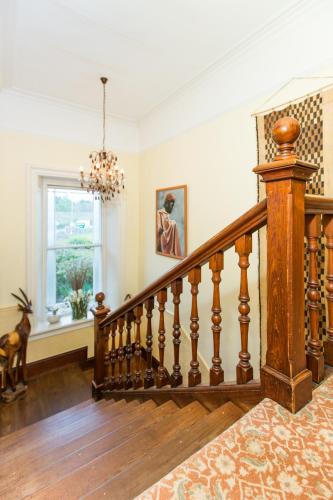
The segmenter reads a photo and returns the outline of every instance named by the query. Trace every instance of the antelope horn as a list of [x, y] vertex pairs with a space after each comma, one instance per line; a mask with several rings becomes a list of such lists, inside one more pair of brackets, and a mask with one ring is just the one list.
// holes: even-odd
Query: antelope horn
[[27, 305], [29, 304], [29, 300], [27, 296], [24, 291], [20, 288], [19, 289], [20, 291], [24, 297], [26, 301], [26, 305]]
[[22, 298], [17, 295], [13, 293], [10, 294], [15, 298], [25, 306], [26, 306], [26, 304], [23, 300]]

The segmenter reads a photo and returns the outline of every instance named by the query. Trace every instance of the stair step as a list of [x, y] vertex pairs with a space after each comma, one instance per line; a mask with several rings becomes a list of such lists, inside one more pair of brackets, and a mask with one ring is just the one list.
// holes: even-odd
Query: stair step
[[172, 439], [151, 450], [143, 457], [132, 463], [122, 472], [96, 489], [86, 497], [90, 499], [112, 498], [112, 500], [124, 500], [132, 499], [159, 480], [201, 448], [228, 428], [236, 421], [245, 414], [242, 410], [231, 402], [228, 402], [188, 428], [180, 432]]
[[[115, 411], [120, 412], [122, 407], [126, 407], [125, 399], [117, 402], [112, 402], [101, 405], [85, 407], [81, 414], [76, 413], [74, 419], [71, 419], [70, 416], [60, 423], [56, 420], [48, 424], [45, 429], [44, 420], [40, 421], [40, 430], [37, 426], [31, 434], [25, 435], [18, 439], [15, 439], [12, 444], [6, 443], [5, 447], [0, 441], [0, 464], [11, 460], [18, 457], [22, 454], [54, 439], [65, 439], [66, 435], [78, 429], [84, 430], [85, 426], [92, 422], [99, 423], [107, 417], [107, 412]], [[136, 400], [134, 406], [139, 404]]]
[[[134, 420], [150, 411], [155, 409], [157, 405], [152, 400], [145, 403], [133, 406], [129, 404], [121, 407], [124, 411], [118, 412], [114, 412], [107, 421], [99, 424], [93, 421], [93, 429], [89, 432], [88, 430], [91, 426], [86, 426], [85, 431], [82, 435], [75, 437], [75, 434], [70, 437], [68, 436], [64, 443], [57, 441], [53, 447], [47, 446], [46, 451], [43, 452], [41, 448], [29, 451], [21, 456], [3, 464], [0, 470], [0, 496], [6, 492], [7, 486], [13, 492], [13, 482], [15, 485], [15, 490], [19, 492], [22, 484], [26, 483], [36, 476], [40, 476], [48, 467], [53, 466], [59, 460], [63, 459], [67, 456], [112, 432], [118, 428]], [[24, 469], [24, 479], [21, 474], [20, 463]]]
[[[134, 434], [128, 440], [127, 436], [122, 436], [122, 442], [114, 447], [111, 440], [108, 450], [88, 463], [84, 460], [85, 465], [80, 466], [72, 472], [60, 478], [55, 472], [54, 483], [50, 483], [50, 475], [48, 475], [48, 486], [32, 495], [25, 490], [21, 492], [23, 496], [30, 494], [32, 498], [45, 499], [49, 500], [62, 497], [75, 499], [94, 490], [99, 486], [124, 470], [132, 462], [143, 456], [148, 452], [173, 438], [180, 432], [193, 425], [196, 421], [201, 420], [208, 412], [200, 403], [194, 402], [182, 409], [177, 408], [174, 403], [171, 415], [165, 415], [160, 421], [151, 422], [152, 412], [146, 414], [146, 427], [140, 430], [134, 429]], [[79, 457], [83, 450], [75, 454], [75, 458]], [[35, 483], [35, 491], [39, 486]]]
[[[77, 468], [86, 464], [89, 459], [94, 458], [105, 451], [109, 451], [111, 447], [117, 446], [134, 435], [142, 428], [148, 428], [151, 424], [171, 415], [179, 408], [171, 401], [161, 406], [157, 407], [153, 401], [149, 401], [138, 406], [127, 415], [123, 414], [108, 422], [101, 427], [102, 432], [98, 437], [97, 433], [98, 429], [75, 441], [71, 444], [63, 446], [64, 453], [61, 452], [54, 457], [54, 451], [49, 453], [45, 458], [45, 466], [40, 469], [36, 468], [29, 473], [24, 472], [24, 477], [19, 476], [18, 480], [14, 487], [12, 481], [7, 483], [7, 487], [0, 491], [0, 498], [5, 498], [12, 499], [14, 494], [14, 498], [22, 498], [33, 493], [38, 490], [58, 481], [61, 477], [66, 475]], [[95, 434], [96, 439], [92, 440]]]
[[[77, 405], [27, 426], [0, 438], [0, 448], [2, 452], [6, 450], [11, 450], [13, 446], [18, 444], [20, 445], [27, 436], [29, 440], [35, 436], [39, 436], [43, 433], [46, 434], [53, 428], [63, 426], [70, 422], [80, 419], [84, 416], [88, 415], [109, 404], [113, 404], [115, 400], [101, 400], [97, 402], [93, 400], [88, 400]], [[1, 452], [0, 457], [0, 463], [4, 462], [6, 458]]]

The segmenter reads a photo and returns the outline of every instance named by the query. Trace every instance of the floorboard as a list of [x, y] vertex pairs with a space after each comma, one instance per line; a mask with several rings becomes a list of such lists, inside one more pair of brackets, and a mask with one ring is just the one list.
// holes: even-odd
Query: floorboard
[[75, 363], [46, 373], [39, 377], [29, 381], [27, 393], [24, 398], [9, 404], [0, 403], [0, 436], [3, 436], [37, 421], [59, 412], [90, 398], [91, 398], [91, 391], [92, 369], [86, 370], [82, 370], [79, 365]]

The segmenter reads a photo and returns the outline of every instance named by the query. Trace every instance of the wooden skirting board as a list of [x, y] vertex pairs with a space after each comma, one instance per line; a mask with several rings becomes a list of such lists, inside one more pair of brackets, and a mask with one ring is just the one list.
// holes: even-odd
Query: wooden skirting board
[[[92, 367], [93, 365], [94, 358], [88, 358], [88, 348], [89, 347], [85, 346], [80, 348], [39, 360], [27, 364], [28, 380], [35, 378], [46, 372], [54, 370], [72, 363], [79, 363], [82, 369], [87, 369]], [[1, 372], [0, 374], [0, 387], [1, 385]]]

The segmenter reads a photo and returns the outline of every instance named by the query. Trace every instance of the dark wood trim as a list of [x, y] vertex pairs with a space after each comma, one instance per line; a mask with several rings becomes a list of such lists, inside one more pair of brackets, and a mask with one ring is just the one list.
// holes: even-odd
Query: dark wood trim
[[261, 382], [255, 380], [247, 383], [248, 384], [222, 383], [217, 386], [204, 386], [200, 385], [193, 387], [168, 387], [143, 389], [113, 390], [111, 394], [122, 394], [125, 398], [125, 395], [140, 396], [149, 394], [151, 398], [160, 394], [167, 394], [171, 395], [178, 394], [215, 394], [217, 393], [236, 398], [246, 396], [261, 396]]
[[27, 365], [28, 379], [32, 379], [44, 373], [52, 370], [57, 369], [71, 363], [79, 363], [81, 367], [86, 365], [88, 361], [87, 352], [88, 354], [88, 348], [89, 347], [85, 346], [80, 348], [46, 358], [32, 362]]
[[95, 357], [93, 356], [86, 359], [82, 362], [80, 362], [80, 368], [83, 370], [88, 370], [94, 368]]
[[210, 257], [219, 251], [225, 251], [234, 245], [235, 241], [243, 235], [252, 233], [264, 226], [267, 220], [267, 201], [266, 199], [256, 205], [201, 246], [195, 251], [153, 283], [113, 312], [100, 322], [100, 327], [103, 328], [143, 303], [151, 297], [155, 296], [159, 291], [171, 285], [171, 282], [188, 274], [190, 270], [197, 266], [201, 266], [208, 262]]
[[305, 195], [305, 214], [333, 214], [333, 198], [329, 198], [321, 196], [313, 196]]
[[232, 401], [236, 404], [251, 407], [259, 403], [263, 398], [260, 382], [252, 381], [247, 384], [238, 385], [238, 384], [223, 383], [217, 386], [174, 387], [176, 388], [168, 387], [143, 389], [117, 390], [103, 392], [103, 397], [117, 400], [124, 399], [128, 401], [134, 400], [138, 400], [142, 402], [153, 399], [157, 404], [162, 404], [170, 400], [174, 401], [178, 406], [183, 407], [193, 401], [198, 401], [211, 411], [228, 401]]

